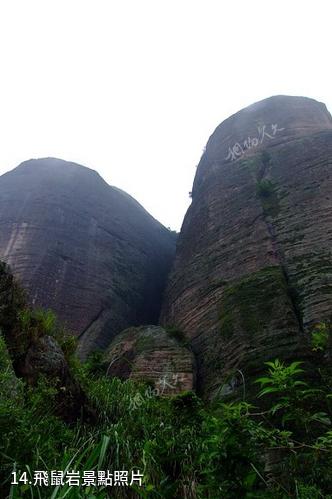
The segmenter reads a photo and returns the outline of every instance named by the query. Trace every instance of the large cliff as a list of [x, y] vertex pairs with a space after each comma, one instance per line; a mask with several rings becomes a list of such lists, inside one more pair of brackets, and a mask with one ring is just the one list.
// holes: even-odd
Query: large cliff
[[53, 309], [64, 323], [79, 336], [79, 351], [82, 357], [92, 350], [106, 347], [115, 334], [129, 326], [157, 322], [164, 282], [173, 257], [175, 246], [174, 235], [155, 220], [131, 197], [119, 189], [110, 186], [94, 171], [76, 164], [54, 159], [48, 159], [26, 161], [14, 170], [0, 177], [0, 258], [10, 265], [15, 275], [27, 290], [32, 304]]
[[192, 193], [192, 203], [186, 215], [178, 242], [175, 262], [169, 280], [161, 317], [162, 323], [180, 328], [190, 339], [198, 360], [198, 378], [202, 392], [210, 395], [221, 389], [223, 393], [243, 391], [265, 361], [277, 357], [285, 359], [308, 358], [311, 330], [316, 321], [329, 321], [332, 311], [332, 119], [325, 106], [313, 100], [300, 97], [277, 96], [258, 102], [239, 112], [222, 123], [211, 136], [198, 166]]

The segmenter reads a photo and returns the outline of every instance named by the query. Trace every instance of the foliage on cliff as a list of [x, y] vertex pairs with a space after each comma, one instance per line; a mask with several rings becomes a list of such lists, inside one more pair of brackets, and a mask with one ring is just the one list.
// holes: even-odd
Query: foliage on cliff
[[[56, 416], [57, 393], [59, 389], [51, 382], [41, 378], [36, 386], [30, 387], [21, 381], [15, 398], [9, 397], [6, 387], [10, 380], [8, 376], [8, 356], [7, 360], [2, 363], [0, 384], [1, 476], [3, 496], [11, 490], [11, 497], [91, 497], [106, 498], [111, 491], [113, 497], [189, 498], [244, 497], [288, 497], [311, 498], [328, 497], [332, 492], [331, 468], [332, 464], [331, 388], [329, 379], [325, 380], [324, 388], [313, 387], [304, 380], [304, 373], [299, 363], [284, 365], [277, 361], [269, 364], [267, 374], [258, 380], [261, 389], [259, 399], [266, 399], [266, 408], [262, 410], [244, 401], [229, 403], [216, 402], [207, 406], [192, 392], [166, 398], [149, 395], [146, 386], [132, 382], [106, 378], [102, 375], [92, 375], [96, 365], [81, 365], [73, 358], [71, 368], [88, 395], [88, 402], [97, 419], [89, 422], [78, 418], [77, 422], [69, 424]], [[144, 476], [142, 489], [114, 487], [108, 491], [104, 488], [36, 487], [28, 483], [10, 487], [11, 471], [16, 470], [19, 474], [26, 472], [30, 481], [33, 470], [96, 470], [98, 469], [125, 470], [139, 469]], [[5, 346], [2, 340], [2, 359]]]
[[[69, 374], [64, 381], [73, 380], [85, 396], [78, 399], [81, 405], [74, 418], [67, 418], [62, 403], [69, 386], [41, 371], [35, 380], [16, 377], [11, 360], [17, 361], [16, 350], [8, 349], [9, 333], [13, 330], [5, 320], [7, 334], [0, 337], [0, 496], [14, 498], [28, 497], [49, 498], [105, 498], [109, 497], [156, 498], [279, 498], [296, 497], [301, 499], [332, 498], [332, 381], [328, 373], [321, 368], [309, 373], [299, 360], [286, 364], [276, 360], [266, 365], [266, 373], [257, 380], [258, 397], [250, 403], [245, 400], [228, 402], [217, 400], [208, 404], [191, 392], [169, 397], [159, 397], [145, 384], [105, 377], [98, 365], [98, 356], [94, 355], [87, 363], [81, 364], [74, 355], [73, 346], [67, 337], [64, 343]], [[142, 487], [72, 487], [40, 486], [29, 483], [35, 470], [93, 470], [129, 470], [139, 470], [143, 475]], [[23, 302], [9, 308], [16, 332], [29, 339], [26, 344], [57, 334], [56, 320], [51, 313], [29, 311]], [[321, 366], [330, 334], [329, 324], [318, 324], [312, 335], [312, 344], [317, 366]], [[26, 473], [26, 482], [15, 486], [10, 484], [13, 470], [19, 477]]]

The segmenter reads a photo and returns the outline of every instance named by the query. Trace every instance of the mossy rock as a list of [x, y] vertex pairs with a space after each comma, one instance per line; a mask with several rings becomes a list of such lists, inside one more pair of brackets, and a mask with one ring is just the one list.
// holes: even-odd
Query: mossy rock
[[254, 273], [227, 287], [223, 295], [220, 313], [220, 331], [222, 336], [226, 338], [231, 338], [238, 328], [244, 331], [251, 337], [268, 326], [273, 308], [275, 306], [276, 298], [281, 295], [287, 295], [287, 284], [281, 268], [278, 266], [271, 266]]
[[131, 327], [122, 332], [113, 340], [104, 356], [103, 362], [108, 376], [124, 379], [130, 378], [152, 384], [162, 394], [171, 394], [180, 393], [185, 390], [192, 390], [194, 386], [195, 372], [195, 361], [192, 351], [187, 347], [185, 335], [176, 328], [172, 327], [165, 329], [159, 326], [149, 326]]

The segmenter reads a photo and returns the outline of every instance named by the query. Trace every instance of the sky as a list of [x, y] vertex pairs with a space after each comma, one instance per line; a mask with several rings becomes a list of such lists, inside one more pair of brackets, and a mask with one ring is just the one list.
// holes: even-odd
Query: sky
[[283, 94], [308, 96], [324, 102], [332, 111], [331, 58], [331, 21], [332, 7], [327, 0], [230, 1], [195, 0], [1, 0], [0, 9], [0, 174], [10, 170], [26, 159], [50, 156], [76, 162], [97, 170], [108, 183], [124, 190], [134, 197], [159, 221], [174, 230], [179, 230], [190, 201], [189, 197], [196, 168], [207, 140], [218, 124], [241, 108], [272, 95]]

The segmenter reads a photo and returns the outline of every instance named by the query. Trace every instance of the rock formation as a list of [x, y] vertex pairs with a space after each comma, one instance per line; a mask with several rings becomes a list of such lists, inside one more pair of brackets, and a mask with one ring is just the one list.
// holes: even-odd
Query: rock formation
[[0, 379], [0, 396], [15, 399], [22, 401], [24, 386], [22, 380], [26, 381], [28, 385], [37, 385], [40, 375], [54, 386], [61, 389], [56, 398], [55, 413], [65, 420], [71, 422], [81, 416], [86, 419], [90, 419], [94, 417], [84, 392], [71, 372], [64, 352], [55, 338], [43, 332], [42, 324], [34, 319], [30, 319], [36, 323], [30, 323], [32, 327], [29, 331], [22, 328], [21, 313], [31, 314], [25, 299], [24, 294], [13, 277], [7, 265], [0, 261]]
[[162, 323], [180, 328], [191, 342], [197, 356], [199, 387], [206, 396], [237, 391], [242, 394], [267, 360], [274, 359], [307, 358], [312, 326], [319, 321], [329, 321], [332, 310], [332, 120], [325, 106], [313, 100], [300, 97], [277, 96], [261, 101], [239, 112], [219, 125], [210, 138], [199, 164], [192, 192], [192, 203], [186, 215], [178, 242], [175, 262], [169, 279], [161, 317]]
[[109, 376], [116, 376], [123, 379], [129, 378], [151, 382], [159, 395], [175, 394], [185, 390], [192, 390], [195, 382], [195, 363], [193, 354], [183, 343], [183, 339], [176, 330], [166, 330], [157, 326], [144, 326], [136, 328], [129, 328], [118, 335], [112, 342], [104, 357], [105, 370]]
[[[332, 303], [332, 197], [332, 119], [325, 106], [311, 99], [299, 97], [276, 96], [254, 104], [227, 119], [212, 134], [198, 166], [192, 192], [192, 203], [186, 215], [177, 245], [176, 256], [163, 301], [161, 320], [166, 329], [157, 326], [133, 327], [157, 322], [165, 280], [172, 261], [175, 247], [174, 236], [149, 215], [137, 202], [120, 190], [109, 186], [94, 172], [75, 164], [53, 159], [32, 160], [0, 178], [0, 257], [9, 263], [27, 290], [33, 304], [53, 309], [79, 338], [79, 352], [82, 357], [96, 348], [107, 349], [104, 360], [109, 375], [148, 379], [157, 387], [159, 381], [167, 373], [181, 381], [170, 393], [194, 387], [196, 367], [192, 352], [196, 355], [198, 390], [206, 396], [231, 393], [244, 394], [267, 360], [277, 358], [287, 360], [296, 358], [311, 361], [311, 330], [318, 321], [331, 321]], [[30, 358], [37, 365], [47, 349], [60, 361], [55, 348], [47, 339], [26, 354], [25, 376], [33, 375], [29, 367]], [[170, 331], [182, 331], [190, 349], [182, 342], [170, 335]]]
[[79, 337], [79, 352], [82, 357], [96, 348], [105, 348], [115, 334], [129, 326], [156, 322], [159, 314], [164, 283], [172, 260], [175, 248], [174, 235], [155, 220], [131, 197], [119, 189], [110, 186], [94, 171], [75, 164], [49, 158], [27, 161], [12, 171], [0, 177], [0, 258], [10, 265], [14, 273], [27, 290], [32, 304], [53, 309], [61, 320]]

